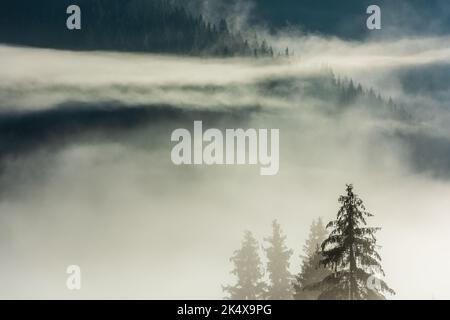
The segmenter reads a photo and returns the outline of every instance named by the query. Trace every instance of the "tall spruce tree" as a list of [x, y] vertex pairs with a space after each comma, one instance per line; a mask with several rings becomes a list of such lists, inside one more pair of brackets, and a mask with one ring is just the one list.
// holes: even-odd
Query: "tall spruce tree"
[[375, 234], [380, 228], [367, 227], [366, 218], [374, 216], [367, 212], [362, 200], [353, 192], [353, 185], [349, 184], [346, 189], [346, 194], [339, 197], [340, 208], [338, 212], [336, 220], [330, 222], [326, 227], [332, 229], [331, 233], [321, 246], [323, 258], [320, 263], [324, 266], [332, 268], [333, 272], [314, 287], [319, 288], [322, 292], [318, 299], [358, 300], [363, 299], [385, 299], [384, 293], [396, 294], [378, 275], [385, 275], [381, 265], [381, 258], [377, 251]]
[[226, 286], [222, 289], [229, 294], [228, 299], [235, 300], [249, 300], [264, 299], [265, 285], [262, 278], [264, 274], [260, 258], [258, 252], [258, 242], [253, 236], [251, 232], [247, 231], [246, 230], [242, 244], [241, 249], [235, 251], [230, 260], [234, 265], [232, 272], [237, 278], [237, 283], [232, 286]]
[[321, 265], [320, 262], [323, 257], [320, 251], [320, 246], [327, 236], [327, 231], [320, 217], [317, 220], [313, 221], [310, 230], [309, 236], [303, 247], [304, 254], [301, 256], [302, 260], [301, 271], [296, 277], [296, 281], [294, 284], [295, 293], [294, 294], [294, 299], [299, 300], [316, 300], [322, 292], [316, 288], [312, 289], [310, 286], [321, 281], [331, 273], [330, 269]]
[[268, 259], [267, 268], [270, 282], [266, 294], [266, 298], [270, 300], [287, 300], [292, 299], [293, 290], [292, 285], [292, 277], [289, 271], [290, 264], [289, 260], [293, 252], [285, 245], [286, 236], [283, 235], [280, 224], [275, 220], [272, 224], [272, 236], [264, 240], [270, 244], [265, 250]]

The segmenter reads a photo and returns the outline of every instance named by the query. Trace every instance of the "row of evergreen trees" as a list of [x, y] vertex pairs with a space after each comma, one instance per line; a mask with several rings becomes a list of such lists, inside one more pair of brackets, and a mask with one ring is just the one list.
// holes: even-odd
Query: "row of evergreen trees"
[[[216, 25], [208, 22], [201, 16], [195, 16], [183, 8], [167, 0], [46, 0], [40, 1], [18, 0], [6, 0], [0, 2], [0, 42], [14, 44], [61, 49], [82, 50], [108, 50], [202, 55], [236, 56], [273, 56], [274, 52], [265, 40], [252, 39], [247, 41], [240, 33], [236, 34], [230, 31], [227, 22], [223, 19]], [[81, 9], [82, 30], [70, 30], [66, 29], [67, 7], [73, 4], [78, 5]]]
[[241, 248], [235, 252], [231, 259], [234, 265], [233, 273], [238, 281], [233, 285], [223, 287], [224, 291], [228, 293], [228, 298], [234, 300], [253, 300], [257, 299], [284, 300], [290, 299], [307, 300], [325, 299], [330, 300], [360, 300], [385, 299], [385, 294], [396, 294], [380, 277], [385, 275], [381, 265], [381, 258], [377, 251], [378, 247], [376, 241], [375, 234], [380, 228], [367, 227], [366, 219], [373, 216], [366, 209], [361, 199], [354, 193], [352, 185], [347, 185], [346, 194], [339, 197], [340, 206], [336, 219], [330, 222], [325, 228], [320, 218], [312, 224], [310, 234], [303, 248], [301, 272], [293, 278], [289, 270], [290, 266], [289, 261], [293, 253], [285, 244], [286, 239], [278, 222], [274, 220], [272, 235], [264, 240], [269, 245], [264, 248], [267, 258], [267, 268], [268, 282], [264, 281], [264, 270], [258, 252], [259, 246], [257, 241], [248, 230], [245, 234]]
[[395, 103], [391, 97], [384, 97], [372, 88], [364, 88], [361, 83], [356, 82], [351, 78], [336, 76], [332, 69], [325, 67], [323, 67], [317, 80], [311, 82], [320, 82], [320, 85], [315, 87], [317, 91], [327, 90], [327, 95], [334, 97], [340, 107], [356, 105], [368, 107], [373, 111], [377, 111], [382, 114], [387, 112], [391, 117], [401, 120], [411, 120], [412, 118], [411, 114], [407, 112], [405, 106]]
[[377, 106], [381, 109], [383, 106], [385, 110], [379, 110], [382, 111], [388, 111], [396, 118], [404, 120], [411, 120], [411, 115], [406, 110], [404, 106], [395, 103], [391, 97], [387, 98], [383, 98], [380, 93], [376, 93], [373, 88], [364, 89], [361, 84], [353, 81], [353, 79], [342, 78], [337, 78], [333, 76], [334, 85], [338, 88], [339, 91], [338, 104], [347, 106], [359, 102], [358, 99], [363, 99], [368, 102], [367, 106]]
[[230, 299], [237, 300], [251, 300], [262, 299], [281, 300], [290, 299], [293, 293], [293, 289], [291, 283], [291, 276], [288, 270], [290, 266], [289, 260], [293, 251], [288, 249], [285, 244], [285, 237], [282, 233], [280, 225], [275, 220], [273, 223], [273, 235], [265, 240], [269, 243], [269, 247], [264, 249], [267, 255], [268, 260], [267, 269], [269, 273], [270, 283], [270, 287], [263, 281], [264, 271], [258, 252], [259, 244], [250, 231], [246, 231], [244, 237], [241, 249], [236, 251], [230, 260], [234, 263], [234, 268], [232, 272], [237, 278], [237, 283], [232, 286], [227, 286], [223, 287], [224, 291], [228, 292]]

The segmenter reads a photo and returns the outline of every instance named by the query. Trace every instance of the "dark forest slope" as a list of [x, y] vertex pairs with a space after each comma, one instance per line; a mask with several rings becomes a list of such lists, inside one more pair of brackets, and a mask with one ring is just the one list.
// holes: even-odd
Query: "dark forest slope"
[[[235, 55], [252, 55], [256, 53], [260, 55], [271, 55], [273, 50], [265, 44], [249, 43], [239, 34], [231, 34], [224, 19], [217, 25], [209, 24], [200, 16], [195, 16], [184, 9], [166, 0], [45, 0], [38, 1], [19, 0], [0, 1], [0, 42], [4, 43], [62, 49], [85, 50], [104, 50], [170, 53], [197, 54], [230, 56]], [[77, 4], [81, 9], [81, 16], [82, 26], [81, 30], [68, 30], [66, 26], [67, 15], [66, 10], [70, 4]]]

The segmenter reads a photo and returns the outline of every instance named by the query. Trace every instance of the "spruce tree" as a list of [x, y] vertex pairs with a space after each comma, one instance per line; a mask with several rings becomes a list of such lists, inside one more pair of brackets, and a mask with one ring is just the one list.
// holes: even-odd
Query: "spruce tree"
[[316, 254], [318, 247], [319, 249], [321, 245], [326, 238], [328, 234], [327, 230], [323, 223], [322, 218], [319, 217], [317, 220], [313, 221], [313, 222], [310, 229], [310, 234], [303, 247], [304, 252], [306, 256], [312, 256], [315, 252]]
[[314, 287], [322, 289], [319, 299], [357, 300], [362, 299], [385, 299], [384, 293], [396, 294], [379, 276], [384, 276], [384, 272], [381, 266], [381, 258], [377, 251], [375, 234], [380, 228], [367, 227], [366, 218], [374, 216], [367, 212], [362, 200], [354, 193], [352, 185], [347, 185], [346, 194], [339, 197], [340, 208], [338, 212], [336, 220], [330, 222], [326, 227], [332, 229], [331, 233], [321, 246], [323, 258], [320, 263], [324, 266], [332, 268], [333, 272]]
[[235, 251], [230, 260], [234, 264], [234, 268], [231, 273], [237, 277], [236, 285], [223, 287], [223, 290], [229, 294], [228, 299], [235, 300], [249, 300], [264, 299], [264, 293], [265, 285], [262, 278], [263, 276], [263, 269], [258, 252], [258, 242], [253, 236], [251, 232], [247, 231], [246, 230], [242, 244], [241, 249]]
[[312, 223], [309, 236], [304, 245], [303, 248], [304, 255], [301, 256], [302, 260], [301, 272], [296, 277], [296, 281], [294, 284], [295, 293], [294, 294], [294, 299], [299, 300], [316, 300], [322, 292], [316, 288], [313, 289], [309, 287], [321, 281], [331, 273], [330, 269], [321, 265], [320, 262], [323, 257], [320, 252], [320, 246], [327, 236], [327, 231], [323, 223], [321, 217]]
[[279, 223], [275, 220], [272, 224], [272, 236], [264, 240], [270, 244], [265, 250], [268, 259], [267, 268], [270, 281], [266, 295], [266, 298], [270, 300], [285, 300], [292, 299], [293, 290], [292, 285], [292, 277], [289, 271], [290, 262], [289, 261], [292, 254], [292, 250], [288, 249], [285, 243], [286, 238], [283, 234]]

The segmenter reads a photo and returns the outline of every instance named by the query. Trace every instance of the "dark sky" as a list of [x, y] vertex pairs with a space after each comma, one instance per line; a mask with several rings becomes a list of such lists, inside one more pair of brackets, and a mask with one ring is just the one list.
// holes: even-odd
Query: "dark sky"
[[[366, 12], [367, 7], [372, 4], [380, 5], [382, 12], [382, 30], [377, 35], [396, 37], [400, 35], [433, 35], [450, 33], [450, 1], [446, 0], [346, 0], [342, 1], [334, 0], [188, 0], [178, 0], [184, 5], [199, 11], [209, 6], [209, 14], [213, 15], [216, 20], [219, 15], [227, 14], [231, 17], [237, 14], [248, 14], [249, 21], [253, 24], [268, 26], [274, 31], [287, 26], [302, 26], [306, 31], [339, 36], [345, 38], [363, 38], [369, 35], [375, 35], [366, 29], [366, 20], [368, 16]], [[252, 4], [253, 10], [244, 10], [247, 4]]]
[[369, 5], [376, 4], [382, 8], [382, 22], [384, 33], [435, 34], [450, 33], [450, 1], [446, 0], [349, 0], [342, 1], [330, 0], [253, 0], [256, 4], [256, 20], [268, 21], [272, 27], [278, 28], [287, 24], [302, 25], [309, 31], [318, 32], [346, 37], [359, 37], [369, 35], [365, 22], [367, 18], [366, 10]]

